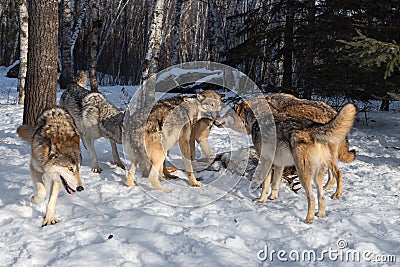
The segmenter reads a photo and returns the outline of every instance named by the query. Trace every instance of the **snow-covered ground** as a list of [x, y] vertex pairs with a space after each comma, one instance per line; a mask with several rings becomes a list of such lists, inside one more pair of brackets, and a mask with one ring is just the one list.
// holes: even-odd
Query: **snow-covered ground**
[[[87, 153], [83, 148], [81, 175], [85, 190], [72, 196], [61, 190], [56, 209], [56, 215], [60, 223], [41, 228], [46, 203], [35, 206], [29, 201], [34, 189], [29, 173], [30, 147], [16, 136], [15, 130], [22, 122], [23, 107], [16, 105], [16, 93], [17, 80], [5, 78], [6, 69], [1, 68], [0, 76], [0, 266], [247, 266], [280, 266], [289, 261], [292, 265], [345, 266], [370, 266], [382, 261], [400, 260], [400, 113], [396, 111], [387, 112], [373, 111], [368, 114], [368, 127], [365, 123], [364, 114], [360, 114], [350, 134], [350, 146], [357, 150], [357, 158], [352, 164], [339, 164], [344, 173], [343, 196], [339, 201], [326, 198], [327, 217], [323, 219], [316, 218], [313, 225], [307, 225], [302, 222], [306, 215], [307, 203], [303, 189], [296, 195], [282, 182], [279, 199], [262, 204], [257, 204], [251, 200], [257, 195], [248, 192], [249, 182], [246, 178], [240, 179], [233, 189], [209, 201], [213, 193], [219, 190], [213, 187], [212, 179], [223, 174], [230, 178], [230, 173], [222, 169], [218, 172], [209, 171], [196, 173], [197, 178], [201, 176], [209, 194], [190, 188], [186, 180], [180, 179], [174, 185], [163, 182], [167, 187], [174, 186], [167, 202], [186, 203], [188, 207], [181, 205], [168, 205], [159, 200], [164, 197], [147, 186], [147, 178], [137, 177], [143, 187], [128, 188], [124, 186], [125, 171], [112, 165], [111, 149], [108, 141], [102, 138], [96, 142], [96, 149], [103, 172], [99, 175], [91, 172]], [[246, 145], [246, 139], [224, 130], [213, 129], [209, 140], [215, 152], [230, 150], [231, 145], [236, 148]], [[102, 87], [101, 91], [116, 105], [125, 108], [126, 97], [133, 93], [134, 87]], [[326, 192], [327, 196], [332, 195], [332, 191]], [[181, 171], [176, 173], [185, 178]], [[388, 266], [397, 264], [386, 262]]]

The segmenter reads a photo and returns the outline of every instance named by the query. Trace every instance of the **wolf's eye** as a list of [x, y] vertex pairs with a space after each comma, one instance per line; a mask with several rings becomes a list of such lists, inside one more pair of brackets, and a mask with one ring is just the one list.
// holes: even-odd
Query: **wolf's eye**
[[72, 172], [73, 172], [73, 167], [72, 166], [68, 166], [68, 170]]

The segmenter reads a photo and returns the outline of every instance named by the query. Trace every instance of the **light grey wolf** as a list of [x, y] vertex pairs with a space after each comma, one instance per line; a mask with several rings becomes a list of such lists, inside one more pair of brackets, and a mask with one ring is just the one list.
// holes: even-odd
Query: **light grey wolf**
[[69, 194], [84, 190], [79, 173], [81, 161], [81, 157], [79, 144], [80, 140], [78, 131], [71, 116], [63, 108], [57, 107], [46, 111], [38, 118], [34, 127], [27, 125], [21, 125], [17, 130], [18, 135], [24, 140], [30, 143], [32, 151], [31, 155], [30, 170], [31, 176], [36, 192], [31, 199], [32, 203], [37, 204], [41, 203], [46, 199], [48, 189], [45, 185], [49, 185], [46, 179], [50, 179], [51, 183], [50, 188], [51, 189], [49, 201], [46, 208], [46, 215], [42, 224], [44, 226], [57, 223], [58, 221], [55, 217], [55, 207], [61, 184]]
[[[129, 186], [134, 186], [134, 176], [137, 163], [144, 173], [148, 173], [150, 182], [155, 189], [167, 192], [171, 191], [162, 186], [159, 181], [163, 172], [167, 176], [164, 166], [164, 162], [166, 157], [166, 153], [178, 142], [183, 156], [184, 165], [189, 178], [189, 183], [193, 186], [197, 187], [202, 186], [201, 182], [197, 181], [194, 175], [191, 160], [191, 155], [190, 141], [193, 130], [197, 122], [203, 118], [214, 120], [219, 117], [219, 113], [221, 109], [221, 96], [214, 91], [209, 90], [197, 94], [195, 98], [191, 98], [183, 96], [178, 96], [158, 101], [152, 108], [147, 115], [147, 120], [144, 127], [135, 128], [132, 124], [128, 124], [126, 131], [126, 136], [124, 142], [128, 143], [127, 152], [131, 159], [132, 163], [127, 176], [126, 184]], [[143, 154], [146, 154], [148, 164], [141, 164]]]
[[[318, 123], [302, 118], [291, 117], [281, 113], [277, 113], [273, 114], [276, 134], [275, 147], [264, 144], [261, 134], [261, 129], [254, 113], [255, 109], [266, 109], [263, 104], [265, 100], [261, 98], [256, 98], [237, 105], [235, 112], [237, 116], [231, 118], [234, 120], [240, 120], [242, 125], [244, 124], [247, 133], [251, 134], [255, 149], [260, 158], [261, 170], [261, 174], [266, 174], [263, 184], [263, 188], [261, 196], [257, 201], [263, 203], [267, 200], [267, 194], [271, 181], [271, 166], [274, 165], [274, 174], [272, 180], [272, 188], [270, 198], [275, 199], [279, 190], [280, 181], [284, 167], [289, 166], [295, 166], [301, 183], [306, 192], [308, 203], [308, 212], [304, 223], [312, 223], [314, 219], [315, 200], [312, 191], [312, 179], [317, 186], [318, 200], [318, 211], [317, 216], [321, 217], [325, 217], [325, 204], [324, 193], [322, 184], [325, 171], [327, 167], [331, 164], [334, 153], [332, 144], [337, 144], [343, 141], [353, 125], [356, 113], [356, 109], [354, 105], [350, 104], [345, 105], [343, 108], [332, 120], [325, 124]], [[219, 122], [228, 127], [227, 120]], [[271, 139], [274, 133], [266, 132]], [[237, 130], [243, 133], [243, 128]]]
[[[278, 93], [276, 94], [266, 95], [266, 99], [272, 112], [277, 113], [282, 113], [292, 117], [304, 118], [319, 123], [326, 123], [333, 119], [338, 114], [333, 108], [323, 101], [316, 101], [296, 98], [295, 96], [288, 94]], [[342, 194], [342, 180], [343, 174], [337, 165], [337, 159], [343, 162], [349, 163], [355, 160], [355, 151], [353, 150], [349, 151], [348, 139], [347, 136], [340, 144], [332, 144], [333, 157], [332, 161], [328, 169], [329, 179], [323, 189], [330, 189], [334, 182], [333, 176], [337, 183], [336, 192], [330, 197], [333, 199], [338, 199]]]
[[60, 101], [60, 106], [64, 107], [71, 115], [74, 119], [85, 147], [88, 151], [91, 163], [92, 171], [99, 174], [102, 170], [99, 166], [96, 152], [94, 146], [94, 140], [104, 137], [110, 140], [114, 162], [118, 167], [125, 168], [120, 159], [117, 148], [116, 143], [121, 144], [122, 132], [123, 114], [105, 98], [102, 94], [95, 92], [91, 92], [83, 88], [86, 83], [87, 76], [84, 72], [80, 72], [78, 76], [66, 89], [61, 96]]

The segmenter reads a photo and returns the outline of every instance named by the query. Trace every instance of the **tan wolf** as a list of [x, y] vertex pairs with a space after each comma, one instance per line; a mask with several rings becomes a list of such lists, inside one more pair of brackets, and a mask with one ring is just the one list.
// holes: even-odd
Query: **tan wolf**
[[[265, 96], [272, 112], [282, 113], [293, 117], [304, 118], [319, 123], [326, 123], [333, 119], [338, 114], [333, 108], [323, 101], [316, 101], [304, 99], [299, 99], [292, 95], [283, 93], [278, 93]], [[331, 188], [335, 179], [337, 184], [336, 190], [331, 197], [333, 199], [338, 199], [342, 194], [342, 180], [343, 174], [337, 165], [337, 159], [345, 163], [349, 163], [355, 160], [355, 150], [349, 150], [348, 138], [346, 137], [340, 144], [332, 144], [333, 158], [328, 170], [329, 175], [329, 179], [324, 188], [326, 190]]]
[[[304, 223], [312, 223], [314, 219], [315, 200], [312, 191], [312, 180], [316, 184], [319, 204], [317, 216], [321, 217], [325, 217], [325, 202], [322, 182], [326, 168], [330, 166], [334, 153], [332, 144], [338, 144], [342, 142], [352, 127], [356, 113], [355, 105], [347, 104], [332, 120], [325, 124], [318, 123], [302, 118], [291, 117], [281, 113], [277, 113], [273, 114], [275, 125], [276, 134], [275, 147], [263, 143], [261, 133], [260, 126], [254, 113], [255, 109], [266, 109], [263, 104], [265, 100], [261, 98], [256, 98], [248, 101], [244, 101], [240, 104], [236, 106], [236, 119], [232, 115], [229, 119], [236, 120], [240, 120], [245, 126], [247, 133], [251, 135], [257, 153], [260, 157], [261, 170], [261, 174], [266, 174], [263, 180], [263, 188], [261, 196], [257, 201], [263, 203], [267, 200], [267, 195], [271, 182], [271, 166], [274, 165], [274, 174], [272, 180], [271, 198], [276, 197], [279, 190], [279, 185], [284, 167], [295, 165], [301, 183], [306, 192], [308, 203], [308, 212]], [[226, 119], [222, 121], [222, 126], [239, 125], [235, 122], [228, 124]], [[266, 134], [272, 138], [274, 133], [268, 132]]]
[[113, 158], [115, 165], [124, 169], [125, 168], [120, 159], [116, 144], [122, 144], [122, 130], [123, 114], [114, 106], [100, 93], [89, 91], [82, 87], [86, 84], [87, 75], [82, 70], [78, 75], [62, 94], [60, 100], [60, 106], [64, 107], [73, 117], [85, 147], [88, 151], [91, 163], [92, 171], [99, 174], [102, 170], [99, 166], [96, 152], [94, 146], [94, 141], [102, 137], [109, 139], [111, 145]]
[[81, 161], [81, 157], [79, 144], [80, 140], [78, 131], [71, 116], [63, 108], [57, 107], [46, 111], [38, 118], [34, 127], [27, 125], [21, 125], [17, 130], [18, 135], [24, 140], [30, 143], [32, 151], [31, 154], [30, 171], [32, 180], [36, 190], [35, 194], [31, 199], [32, 203], [37, 204], [42, 203], [46, 198], [48, 181], [51, 180], [49, 201], [46, 208], [46, 215], [42, 224], [44, 226], [57, 223], [58, 221], [55, 217], [55, 207], [60, 188], [63, 185], [68, 194], [74, 194], [75, 192], [84, 190], [79, 173]]
[[[149, 113], [144, 129], [136, 129], [128, 124], [126, 131], [127, 138], [124, 142], [128, 145], [126, 150], [130, 157], [132, 162], [131, 167], [128, 173], [126, 183], [129, 186], [134, 186], [134, 176], [137, 164], [142, 165], [142, 172], [148, 173], [150, 182], [155, 189], [170, 193], [170, 191], [162, 186], [159, 181], [164, 169], [164, 174], [169, 178], [167, 173], [163, 167], [167, 152], [178, 142], [183, 156], [184, 165], [189, 178], [189, 183], [193, 186], [197, 187], [202, 186], [201, 182], [197, 181], [194, 175], [191, 160], [192, 155], [190, 143], [193, 130], [197, 122], [203, 118], [214, 120], [219, 117], [219, 113], [221, 109], [222, 96], [211, 90], [207, 90], [197, 94], [195, 98], [191, 98], [183, 96], [178, 96], [158, 101]], [[152, 167], [145, 166], [139, 162], [143, 159], [139, 157], [145, 153]], [[145, 152], [143, 152], [143, 144], [140, 144], [142, 136], [144, 136], [144, 144]]]

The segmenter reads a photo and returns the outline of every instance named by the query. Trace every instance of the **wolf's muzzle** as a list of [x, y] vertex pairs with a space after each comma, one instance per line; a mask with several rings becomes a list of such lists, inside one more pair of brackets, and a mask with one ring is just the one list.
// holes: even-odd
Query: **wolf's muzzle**
[[84, 190], [84, 187], [83, 186], [79, 186], [75, 189], [78, 191], [79, 191], [79, 192]]

